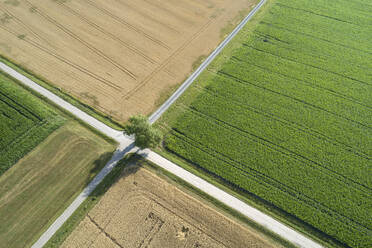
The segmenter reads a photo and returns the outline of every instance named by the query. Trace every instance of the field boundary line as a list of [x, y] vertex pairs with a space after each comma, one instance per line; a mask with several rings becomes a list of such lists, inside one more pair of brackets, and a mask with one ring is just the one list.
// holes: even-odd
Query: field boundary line
[[261, 0], [250, 12], [226, 38], [219, 45], [191, 75], [184, 82], [173, 94], [170, 98], [167, 99], [165, 103], [158, 108], [149, 118], [149, 122], [152, 124], [158, 120], [165, 111], [173, 104], [198, 77], [207, 67], [220, 53], [226, 45], [230, 43], [230, 42], [240, 31], [246, 24], [257, 12], [264, 4], [267, 0]]
[[112, 170], [117, 164], [127, 153], [131, 151], [134, 146], [134, 142], [130, 143], [123, 143], [115, 152], [110, 160], [105, 166], [84, 189], [75, 199], [65, 210], [49, 227], [41, 236], [32, 246], [31, 248], [42, 248], [52, 237], [58, 230], [69, 218], [79, 207], [88, 197], [103, 180]]

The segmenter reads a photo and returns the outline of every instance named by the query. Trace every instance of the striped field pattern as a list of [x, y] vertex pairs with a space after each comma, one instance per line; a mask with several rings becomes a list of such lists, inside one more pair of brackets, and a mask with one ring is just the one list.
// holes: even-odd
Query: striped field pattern
[[361, 0], [310, 1], [304, 0], [276, 0], [254, 30], [245, 37], [243, 42], [217, 71], [210, 70], [204, 74], [205, 82], [201, 85], [196, 84], [191, 88], [199, 94], [190, 104], [178, 101], [172, 111], [183, 112], [171, 124], [164, 144], [168, 150], [237, 186], [276, 206], [336, 240], [344, 247], [372, 247], [372, 79], [372, 6], [369, 1]]
[[64, 118], [58, 114], [47, 105], [17, 84], [5, 74], [0, 73], [0, 176], [27, 153], [35, 147], [51, 133], [65, 122]]

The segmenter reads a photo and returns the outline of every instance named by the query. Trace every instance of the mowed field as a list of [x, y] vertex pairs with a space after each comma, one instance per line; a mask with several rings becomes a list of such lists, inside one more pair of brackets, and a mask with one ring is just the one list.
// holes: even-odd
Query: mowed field
[[174, 185], [166, 179], [155, 174], [153, 170], [146, 166], [146, 162], [138, 161], [132, 163], [125, 168], [121, 177], [107, 192], [65, 241], [62, 246], [67, 248], [78, 247], [110, 247], [114, 248], [147, 247], [167, 247], [171, 248], [184, 247], [191, 248], [216, 247], [282, 247], [275, 243], [271, 243], [260, 234], [227, 218], [209, 206]]
[[49, 0], [45, 1], [27, 0], [0, 0], [0, 54], [6, 57], [50, 81], [57, 87], [121, 122], [125, 121], [130, 115], [138, 113], [148, 114], [183, 80], [192, 69], [194, 63], [201, 61], [202, 56], [210, 53], [224, 37], [251, 8], [257, 0], [237, 0], [233, 1], [215, 0], [202, 1], [192, 0], [142, 0], [138, 1], [124, 0], [109, 0], [105, 1], [91, 0]]
[[110, 158], [115, 145], [102, 138], [43, 101], [16, 83], [10, 77], [0, 74], [0, 200], [0, 247], [29, 247], [81, 191], [99, 171]]
[[251, 32], [248, 26], [231, 45], [162, 119], [160, 125], [167, 134], [164, 143], [167, 150], [233, 185], [242, 192], [247, 192], [283, 210], [289, 217], [298, 219], [324, 234], [335, 245], [349, 247], [371, 247], [372, 243], [372, 76], [372, 31], [372, 5], [367, 1], [278, 0], [270, 1]]

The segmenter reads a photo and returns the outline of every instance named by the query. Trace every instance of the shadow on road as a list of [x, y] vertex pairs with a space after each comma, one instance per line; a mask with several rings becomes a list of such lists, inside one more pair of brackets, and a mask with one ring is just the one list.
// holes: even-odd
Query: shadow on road
[[[95, 161], [95, 165], [90, 172], [95, 174], [99, 172], [93, 180], [86, 183], [88, 184], [86, 190], [83, 192], [86, 194], [90, 194], [91, 197], [99, 197], [108, 191], [110, 187], [114, 185], [119, 179], [124, 178], [136, 173], [140, 168], [140, 164], [141, 157], [133, 153], [134, 143], [133, 143], [122, 150], [117, 150], [113, 153], [104, 153]], [[103, 178], [103, 180], [96, 186], [97, 182]], [[115, 165], [113, 164], [118, 163]]]

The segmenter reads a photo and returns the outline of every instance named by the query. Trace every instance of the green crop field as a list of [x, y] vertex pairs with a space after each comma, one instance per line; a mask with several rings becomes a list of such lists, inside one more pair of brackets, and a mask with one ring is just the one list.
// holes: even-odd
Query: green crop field
[[241, 191], [246, 191], [281, 209], [287, 214], [311, 226], [335, 245], [347, 247], [372, 247], [372, 50], [372, 3], [365, 0], [336, 0], [332, 1], [316, 0], [275, 0], [269, 2], [264, 13], [259, 16], [254, 28], [246, 27], [230, 46], [229, 52], [224, 52], [159, 122], [166, 134], [164, 144], [166, 150], [222, 179]]
[[65, 119], [51, 108], [29, 92], [18, 85], [10, 78], [0, 72], [0, 176], [21, 158], [35, 147], [51, 133], [65, 122]]

